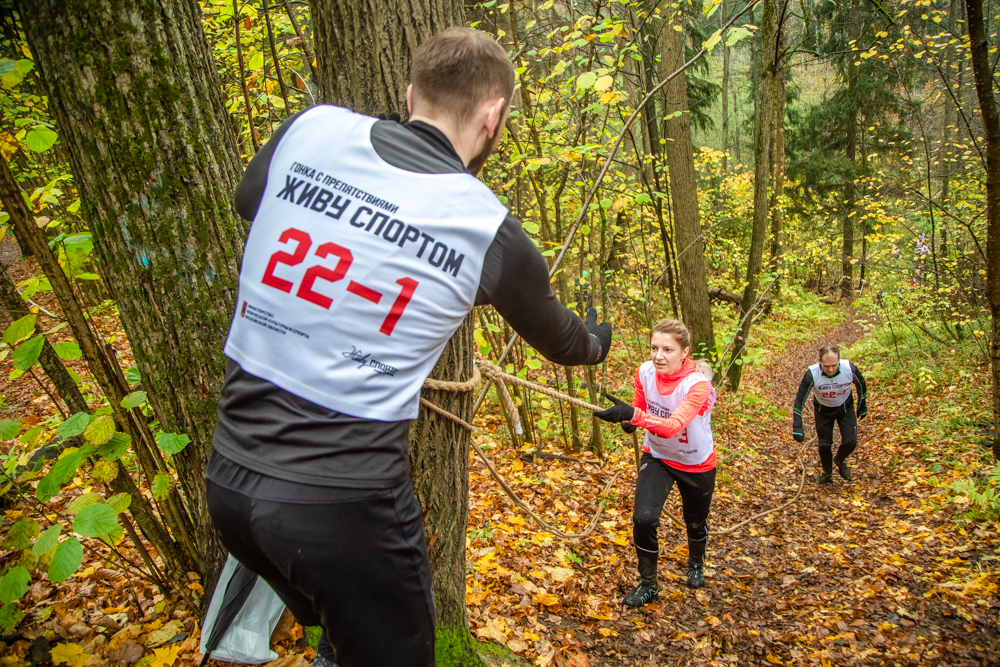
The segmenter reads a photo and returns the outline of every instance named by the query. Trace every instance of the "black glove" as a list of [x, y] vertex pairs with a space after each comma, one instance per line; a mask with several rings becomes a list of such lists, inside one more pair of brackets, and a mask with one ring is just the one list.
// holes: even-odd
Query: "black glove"
[[621, 422], [620, 425], [622, 429], [625, 433], [631, 434], [635, 432], [639, 427], [628, 422]]
[[589, 333], [596, 338], [600, 345], [601, 351], [599, 358], [591, 363], [596, 364], [603, 362], [607, 355], [610, 349], [612, 341], [612, 328], [611, 324], [606, 322], [598, 324], [597, 319], [598, 315], [595, 308], [589, 308], [585, 322], [585, 325]]
[[614, 403], [613, 406], [605, 410], [593, 413], [593, 415], [605, 421], [612, 422], [630, 422], [634, 417], [636, 408], [624, 402], [609, 394], [605, 393], [605, 397]]
[[794, 440], [800, 443], [804, 442], [804, 434], [797, 433], [793, 433], [792, 436]]
[[857, 414], [857, 419], [859, 420], [863, 420], [867, 415], [867, 411], [866, 410]]

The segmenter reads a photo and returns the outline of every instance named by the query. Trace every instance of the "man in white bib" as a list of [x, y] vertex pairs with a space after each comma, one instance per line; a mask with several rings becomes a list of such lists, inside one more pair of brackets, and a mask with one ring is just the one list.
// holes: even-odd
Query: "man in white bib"
[[418, 506], [409, 479], [408, 422], [418, 416], [420, 388], [450, 337], [475, 305], [490, 303], [525, 340], [549, 360], [566, 365], [600, 364], [611, 346], [611, 326], [597, 323], [593, 309], [585, 322], [556, 300], [543, 256], [496, 196], [475, 177], [502, 134], [516, 78], [506, 51], [484, 32], [453, 27], [426, 41], [414, 52], [408, 122], [381, 121], [329, 105], [313, 106], [287, 120], [252, 160], [236, 191], [236, 209], [252, 223], [242, 262], [237, 307], [224, 352], [229, 358], [207, 477], [209, 511], [223, 543], [233, 556], [269, 583], [303, 625], [321, 625], [324, 630], [313, 667], [429, 667], [434, 664], [435, 613], [430, 565]]
[[[857, 421], [867, 416], [867, 392], [865, 380], [858, 368], [850, 361], [841, 359], [839, 346], [833, 345], [820, 348], [819, 362], [808, 367], [800, 383], [793, 409], [793, 438], [800, 443], [804, 441], [802, 411], [806, 397], [812, 389], [815, 423], [822, 471], [816, 479], [817, 483], [824, 484], [832, 481], [832, 471], [834, 463], [842, 479], [851, 481], [851, 474], [845, 460], [857, 448]], [[834, 422], [839, 426], [841, 437], [841, 444], [834, 458], [832, 451]], [[857, 412], [854, 405], [852, 387], [856, 387], [858, 395]]]

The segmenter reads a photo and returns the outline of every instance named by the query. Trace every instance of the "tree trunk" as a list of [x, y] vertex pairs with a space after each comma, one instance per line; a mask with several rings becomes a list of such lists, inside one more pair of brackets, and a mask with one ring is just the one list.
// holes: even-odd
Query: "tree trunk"
[[[845, 201], [843, 223], [841, 298], [854, 299], [853, 283], [854, 217], [856, 198], [854, 179], [854, 167], [856, 163], [857, 126], [858, 110], [857, 93], [858, 68], [849, 62], [848, 97], [849, 108], [848, 119], [846, 156], [851, 167], [845, 186]], [[848, 33], [853, 45], [860, 33], [860, 21], [859, 0], [852, 0], [851, 20]]]
[[[480, 664], [474, 640], [469, 631], [465, 602], [466, 540], [468, 509], [468, 467], [471, 434], [456, 422], [426, 409], [421, 409], [420, 416], [411, 426], [410, 435], [411, 481], [423, 511], [424, 527], [433, 574], [436, 606], [436, 656], [438, 665]], [[473, 320], [470, 314], [445, 348], [430, 377], [450, 381], [466, 381], [473, 375]], [[425, 388], [422, 395], [429, 401], [471, 423], [474, 397], [472, 392], [432, 391]]]
[[[775, 107], [773, 120], [774, 134], [773, 159], [773, 190], [771, 194], [771, 267], [775, 272], [780, 270], [780, 259], [783, 251], [784, 213], [781, 200], [785, 180], [784, 129], [786, 94], [785, 90], [788, 68], [783, 61], [777, 64], [775, 80]], [[777, 49], [784, 52], [786, 41], [783, 30], [779, 36]], [[779, 14], [783, 14], [782, 10], [785, 0], [779, 1]], [[775, 282], [775, 293], [778, 294], [780, 279]]]
[[[362, 113], [395, 113], [406, 116], [405, 91], [409, 78], [413, 50], [425, 40], [449, 26], [464, 24], [463, 5], [455, 0], [424, 0], [403, 4], [394, 1], [374, 4], [358, 1], [311, 0], [311, 9], [323, 98]], [[423, 511], [423, 521], [434, 579], [437, 618], [436, 653], [438, 666], [461, 665], [473, 667], [483, 664], [477, 653], [477, 642], [469, 632], [465, 601], [465, 552], [468, 506], [468, 459], [471, 434], [449, 419], [424, 409], [411, 428], [410, 477]], [[474, 354], [473, 325], [470, 315], [446, 347], [430, 377], [458, 382], [471, 377]], [[426, 399], [471, 422], [472, 393], [434, 392], [425, 390]]]
[[768, 197], [768, 187], [770, 179], [770, 168], [769, 161], [771, 133], [770, 129], [775, 107], [775, 63], [777, 26], [775, 0], [764, 0], [760, 30], [761, 42], [759, 113], [755, 120], [755, 142], [754, 151], [755, 167], [753, 225], [746, 277], [746, 285], [740, 310], [741, 323], [733, 345], [732, 359], [728, 371], [729, 382], [734, 392], [739, 387], [742, 370], [742, 355], [752, 322], [750, 314], [757, 296], [758, 274], [761, 269], [764, 243], [767, 231]]
[[317, 46], [317, 58], [322, 101], [347, 107], [357, 112], [372, 115], [397, 113], [404, 119], [407, 115], [405, 91], [409, 80], [413, 52], [417, 46], [445, 28], [464, 24], [463, 4], [457, 0], [421, 0], [406, 3], [395, 0], [384, 2], [313, 0], [311, 4], [313, 33]]
[[[728, 100], [730, 81], [730, 50], [726, 43], [727, 31], [723, 31], [722, 36], [722, 51], [723, 65], [721, 87], [722, 115], [723, 120], [722, 129], [722, 171], [724, 175], [727, 171], [729, 144], [729, 107]], [[719, 12], [720, 16], [720, 22], [724, 24], [727, 19], [727, 10], [726, 1], [722, 0]]]
[[[678, 282], [682, 317], [692, 336], [692, 356], [714, 359], [716, 354], [701, 235], [696, 178], [689, 114], [681, 113], [665, 123], [666, 147], [674, 216], [674, 231], [679, 272], [684, 278]], [[684, 61], [684, 33], [674, 29], [674, 23], [680, 19], [679, 15], [672, 21], [661, 21], [657, 27], [657, 45], [660, 55], [660, 80], [664, 79], [682, 66]], [[686, 111], [688, 107], [687, 83], [683, 73], [671, 79], [664, 89], [664, 115]]]
[[[80, 412], [89, 412], [89, 407], [83, 395], [49, 342], [47, 338], [43, 341], [43, 347], [39, 357], [39, 363], [53, 384], [58, 395], [64, 402], [71, 415]], [[0, 303], [14, 321], [31, 313], [26, 304], [17, 292], [15, 284], [4, 270], [0, 270]], [[42, 333], [41, 327], [36, 326], [35, 335]]]
[[187, 500], [206, 589], [214, 583], [223, 555], [205, 504], [204, 470], [211, 450], [216, 404], [224, 379], [223, 345], [234, 309], [242, 248], [249, 226], [233, 212], [232, 195], [242, 170], [211, 52], [202, 30], [200, 5], [194, 0], [167, 2], [160, 0], [41, 0], [21, 5], [28, 41], [48, 90], [50, 107], [70, 156], [70, 161], [100, 262], [116, 302], [152, 405], [164, 431], [186, 433], [193, 443], [173, 457]]
[[971, 50], [971, 57], [976, 90], [979, 101], [986, 140], [987, 247], [986, 251], [987, 287], [987, 299], [990, 308], [992, 325], [991, 348], [994, 430], [993, 451], [995, 459], [1000, 460], [1000, 116], [992, 88], [992, 70], [990, 65], [989, 46], [984, 25], [982, 0], [966, 0], [966, 7]]

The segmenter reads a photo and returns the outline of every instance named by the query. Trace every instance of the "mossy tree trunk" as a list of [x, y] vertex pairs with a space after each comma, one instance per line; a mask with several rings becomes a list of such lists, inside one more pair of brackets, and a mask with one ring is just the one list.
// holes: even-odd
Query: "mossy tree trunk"
[[464, 25], [464, 5], [456, 0], [415, 0], [409, 3], [398, 0], [312, 0], [310, 4], [323, 102], [344, 106], [357, 112], [372, 115], [398, 113], [403, 119], [407, 116], [405, 92], [409, 80], [413, 50], [431, 36], [450, 26]]
[[242, 170], [211, 53], [201, 26], [201, 10], [196, 0], [39, 0], [19, 3], [30, 47], [47, 88], [50, 108], [67, 151], [102, 270], [116, 302], [153, 407], [164, 431], [188, 434], [192, 443], [173, 458], [191, 515], [206, 589], [213, 584], [223, 555], [204, 501], [204, 473], [215, 423], [215, 406], [224, 378], [223, 347], [235, 301], [242, 248], [248, 227], [233, 210], [232, 195]]
[[992, 326], [990, 351], [993, 398], [994, 438], [992, 447], [995, 459], [1000, 460], [1000, 111], [994, 97], [988, 38], [985, 26], [982, 0], [967, 0], [966, 7], [969, 30], [972, 66], [986, 140], [986, 186], [987, 246], [986, 250], [987, 278], [987, 300], [990, 306]]
[[[405, 92], [409, 79], [413, 50], [424, 41], [447, 27], [464, 24], [463, 5], [455, 0], [421, 0], [405, 3], [394, 0], [378, 3], [361, 0], [312, 0], [310, 4], [324, 101], [342, 105], [362, 113], [377, 114], [397, 113], [406, 117]], [[423, 522], [434, 579], [437, 619], [437, 666], [461, 665], [471, 667], [483, 664], [469, 630], [465, 602], [465, 550], [468, 508], [468, 462], [471, 434], [451, 420], [422, 408], [419, 419], [411, 426], [410, 445], [411, 481], [423, 511]], [[430, 377], [453, 382], [471, 378], [474, 355], [473, 324], [469, 316], [446, 347]], [[472, 393], [423, 391], [428, 400], [471, 422]]]
[[[701, 233], [693, 144], [688, 109], [688, 90], [685, 74], [681, 72], [664, 87], [664, 115], [679, 114], [665, 122], [664, 129], [673, 210], [678, 272], [683, 277], [679, 282], [679, 296], [682, 318], [692, 334], [692, 356], [714, 359], [716, 355], [714, 335], [703, 250], [704, 246]], [[659, 77], [661, 81], [684, 64], [684, 32], [674, 29], [681, 21], [680, 9], [672, 20], [661, 20], [657, 27], [657, 46], [660, 57]]]
[[776, 79], [775, 74], [776, 34], [778, 29], [775, 0], [763, 0], [760, 36], [761, 59], [760, 63], [759, 112], [755, 119], [754, 146], [755, 173], [754, 178], [754, 202], [752, 231], [745, 286], [740, 309], [741, 322], [733, 345], [733, 350], [728, 372], [729, 384], [734, 391], [738, 389], [741, 380], [743, 353], [752, 323], [752, 311], [757, 297], [764, 245], [767, 232], [768, 206], [768, 188], [771, 180], [770, 167], [771, 130], [775, 104]]

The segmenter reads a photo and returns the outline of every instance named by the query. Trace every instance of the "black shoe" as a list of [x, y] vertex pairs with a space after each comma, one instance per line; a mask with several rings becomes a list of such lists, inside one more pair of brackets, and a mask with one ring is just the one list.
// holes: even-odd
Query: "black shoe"
[[843, 479], [850, 482], [852, 478], [851, 473], [846, 463], [846, 459], [842, 460], [835, 460], [836, 467], [839, 474]]
[[636, 588], [624, 598], [624, 604], [631, 608], [639, 608], [656, 599], [658, 592], [658, 586], [656, 581], [650, 581], [642, 580]]
[[314, 658], [312, 663], [312, 667], [337, 667], [337, 665], [333, 662], [318, 653], [317, 653]]
[[826, 484], [832, 482], [833, 477], [832, 474], [832, 470], [828, 471], [824, 471], [816, 477], [816, 483], [821, 485]]
[[704, 559], [697, 561], [693, 561], [689, 560], [687, 574], [687, 587], [693, 589], [698, 589], [704, 587], [705, 583], [703, 570], [704, 566]]

